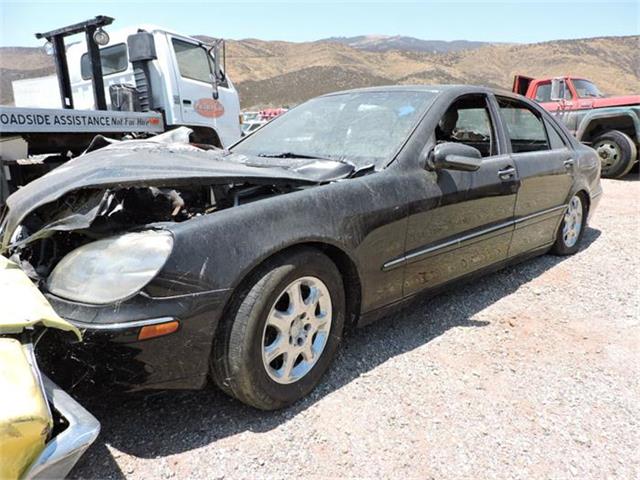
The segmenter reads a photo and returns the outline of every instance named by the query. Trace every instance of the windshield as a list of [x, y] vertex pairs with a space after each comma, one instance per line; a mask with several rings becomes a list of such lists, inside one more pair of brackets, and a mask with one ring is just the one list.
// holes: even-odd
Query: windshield
[[598, 89], [594, 84], [587, 80], [579, 79], [574, 79], [573, 84], [579, 98], [585, 98], [602, 97], [604, 96]]
[[382, 92], [355, 92], [315, 98], [297, 107], [261, 128], [231, 149], [235, 153], [268, 157], [293, 158], [316, 158], [350, 162], [360, 168], [391, 158], [402, 144], [423, 113], [437, 95], [437, 91], [386, 91]]

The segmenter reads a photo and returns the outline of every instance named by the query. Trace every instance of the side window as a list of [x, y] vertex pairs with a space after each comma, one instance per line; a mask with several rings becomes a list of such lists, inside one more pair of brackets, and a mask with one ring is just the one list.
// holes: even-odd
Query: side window
[[[118, 44], [100, 49], [101, 65], [102, 66], [103, 76], [105, 76], [125, 71], [128, 66], [127, 48], [125, 44]], [[89, 60], [89, 55], [86, 53], [81, 56], [80, 65], [82, 79], [87, 80], [92, 79], [92, 72]]]
[[543, 121], [539, 114], [526, 104], [518, 100], [502, 97], [497, 97], [501, 115], [506, 125], [509, 135], [513, 153], [550, 150], [550, 147]]
[[[538, 85], [536, 89], [535, 100], [541, 103], [548, 102], [552, 102], [551, 95], [551, 82], [543, 82]], [[572, 98], [571, 92], [564, 81], [560, 81], [560, 95], [566, 100], [571, 100]]]
[[551, 82], [546, 82], [538, 85], [536, 91], [535, 100], [538, 102], [551, 102]]
[[180, 74], [182, 77], [207, 83], [211, 83], [211, 65], [209, 57], [206, 51], [203, 47], [176, 39], [172, 39], [172, 43], [176, 57]]
[[565, 141], [556, 129], [550, 122], [545, 119], [544, 124], [545, 124], [551, 148], [555, 150], [556, 149], [562, 149], [567, 147]]
[[437, 143], [452, 142], [463, 143], [478, 149], [483, 157], [497, 154], [494, 133], [486, 97], [482, 95], [469, 95], [458, 99], [448, 109], [440, 120], [436, 129], [436, 139]]

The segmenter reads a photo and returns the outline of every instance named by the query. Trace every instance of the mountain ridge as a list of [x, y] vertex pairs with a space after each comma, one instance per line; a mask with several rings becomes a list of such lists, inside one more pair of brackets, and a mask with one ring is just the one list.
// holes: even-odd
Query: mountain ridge
[[356, 49], [375, 52], [394, 50], [439, 53], [475, 49], [489, 44], [490, 42], [471, 41], [463, 40], [444, 41], [440, 40], [427, 40], [414, 37], [399, 35], [360, 35], [349, 37], [330, 37], [319, 40], [316, 42], [333, 43], [338, 43], [350, 46]]
[[[267, 41], [256, 39], [230, 40], [226, 42], [227, 65], [229, 76], [239, 90], [243, 109], [295, 104], [317, 95], [337, 90], [384, 84], [466, 83], [484, 85], [494, 88], [510, 89], [514, 73], [536, 77], [545, 76], [575, 75], [591, 79], [604, 91], [611, 94], [637, 93], [640, 82], [640, 35], [615, 37], [598, 37], [570, 40], [559, 40], [528, 44], [487, 43], [479, 46], [444, 52], [417, 50], [369, 50], [348, 45], [342, 42], [321, 40], [309, 42]], [[41, 48], [15, 47], [1, 47], [0, 52], [0, 103], [11, 103], [11, 80], [54, 73], [53, 60], [44, 54]], [[370, 39], [381, 40], [382, 36], [366, 36]], [[199, 39], [206, 40], [213, 38], [200, 34]]]

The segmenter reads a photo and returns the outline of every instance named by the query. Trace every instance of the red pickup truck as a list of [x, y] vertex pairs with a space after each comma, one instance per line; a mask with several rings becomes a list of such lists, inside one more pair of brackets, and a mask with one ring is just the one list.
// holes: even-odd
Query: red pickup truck
[[513, 91], [536, 101], [547, 110], [561, 119], [578, 140], [593, 147], [599, 154], [602, 164], [602, 177], [618, 178], [627, 174], [638, 160], [638, 151], [640, 147], [640, 95], [615, 96], [611, 97], [603, 95], [593, 83], [586, 79], [569, 76], [537, 79], [518, 75], [514, 77]]

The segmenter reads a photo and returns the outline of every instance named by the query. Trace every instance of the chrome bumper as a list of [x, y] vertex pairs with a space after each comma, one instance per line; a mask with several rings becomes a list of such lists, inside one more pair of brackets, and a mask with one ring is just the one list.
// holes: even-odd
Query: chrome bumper
[[24, 479], [64, 478], [69, 472], [89, 446], [94, 442], [100, 432], [100, 425], [97, 419], [86, 410], [70, 396], [44, 375], [42, 375], [43, 385], [47, 399], [52, 408], [65, 418], [68, 423], [68, 427], [48, 442], [43, 450], [24, 475]]

